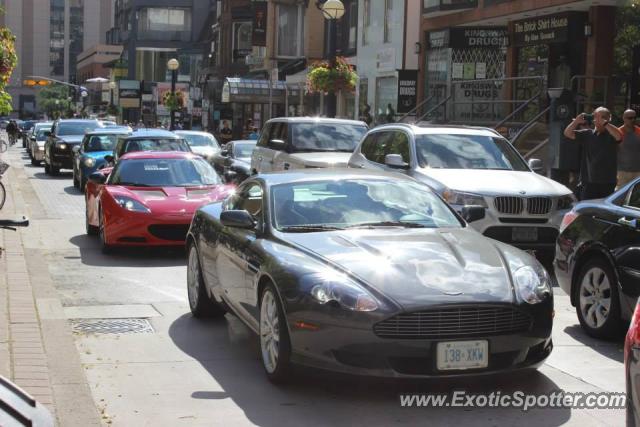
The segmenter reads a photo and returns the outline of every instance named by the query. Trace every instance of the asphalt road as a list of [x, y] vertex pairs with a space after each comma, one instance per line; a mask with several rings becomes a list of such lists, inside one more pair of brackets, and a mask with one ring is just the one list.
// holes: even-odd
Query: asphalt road
[[142, 327], [138, 333], [76, 333], [76, 344], [96, 405], [102, 413], [104, 425], [125, 426], [230, 426], [240, 425], [283, 426], [494, 425], [623, 425], [623, 410], [534, 409], [527, 412], [516, 409], [462, 408], [402, 408], [399, 403], [399, 393], [447, 392], [453, 389], [481, 392], [521, 390], [528, 393], [556, 391], [624, 392], [622, 341], [602, 342], [587, 338], [580, 328], [574, 310], [561, 290], [555, 287], [556, 311], [553, 353], [540, 370], [526, 375], [514, 375], [452, 381], [383, 381], [300, 370], [293, 384], [277, 387], [266, 381], [258, 356], [258, 340], [231, 314], [218, 321], [197, 321], [189, 314], [186, 298], [186, 255], [181, 251], [130, 250], [114, 255], [102, 255], [96, 238], [84, 235], [84, 196], [73, 188], [70, 172], [56, 177], [46, 176], [42, 168], [32, 166], [16, 146], [9, 154], [13, 167], [18, 169], [19, 185], [32, 219], [31, 226], [25, 234], [25, 248], [45, 262], [72, 327], [95, 326], [96, 319], [116, 318], [120, 322], [102, 323], [112, 329], [116, 326]]

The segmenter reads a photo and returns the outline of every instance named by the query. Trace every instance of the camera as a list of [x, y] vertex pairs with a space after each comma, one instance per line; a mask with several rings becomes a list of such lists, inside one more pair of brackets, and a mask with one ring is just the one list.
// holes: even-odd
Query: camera
[[593, 114], [587, 114], [585, 112], [583, 116], [585, 121], [590, 127], [593, 123], [593, 120], [594, 118]]

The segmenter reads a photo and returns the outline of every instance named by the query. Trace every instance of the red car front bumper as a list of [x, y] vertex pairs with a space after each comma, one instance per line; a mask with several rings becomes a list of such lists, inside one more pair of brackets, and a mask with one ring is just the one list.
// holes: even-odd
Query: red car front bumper
[[106, 244], [116, 246], [184, 246], [187, 232], [189, 228], [193, 213], [165, 214], [156, 215], [151, 213], [133, 212], [126, 212], [126, 216], [105, 212], [105, 234]]

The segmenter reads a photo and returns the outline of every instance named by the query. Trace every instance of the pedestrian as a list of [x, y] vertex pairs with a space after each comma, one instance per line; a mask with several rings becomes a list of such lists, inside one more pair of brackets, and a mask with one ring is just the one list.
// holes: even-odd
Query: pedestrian
[[231, 141], [233, 136], [233, 132], [229, 126], [229, 122], [226, 120], [224, 120], [222, 129], [220, 131], [220, 136], [223, 144], [225, 144]]
[[361, 120], [363, 121], [368, 125], [370, 126], [373, 121], [373, 118], [371, 114], [371, 108], [369, 104], [366, 104], [363, 110], [363, 115], [362, 113]]
[[[572, 120], [565, 130], [563, 135], [568, 139], [582, 144], [582, 162], [580, 172], [580, 200], [603, 198], [611, 194], [615, 190], [617, 175], [617, 157], [618, 145], [622, 140], [622, 132], [616, 127], [610, 123], [611, 117], [610, 111], [604, 107], [597, 107], [592, 116], [582, 113]], [[579, 130], [576, 128], [582, 124], [588, 124], [591, 119], [596, 127]]]
[[623, 137], [618, 154], [618, 162], [617, 189], [621, 188], [631, 181], [640, 176], [640, 127], [636, 125], [636, 121], [637, 113], [632, 109], [628, 109], [623, 114], [623, 125], [618, 129], [622, 132]]
[[396, 114], [394, 109], [391, 104], [390, 102], [387, 107], [386, 122], [389, 123], [394, 123]]
[[251, 140], [257, 140], [259, 139], [259, 135], [257, 127], [253, 127], [252, 132], [248, 135], [248, 139]]

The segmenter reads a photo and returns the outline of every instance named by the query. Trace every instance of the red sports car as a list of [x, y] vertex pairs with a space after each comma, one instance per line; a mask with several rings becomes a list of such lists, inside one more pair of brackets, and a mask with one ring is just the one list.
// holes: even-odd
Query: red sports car
[[182, 152], [132, 152], [121, 157], [115, 167], [103, 169], [91, 175], [86, 187], [86, 226], [88, 234], [98, 234], [105, 252], [115, 246], [184, 245], [187, 232], [196, 209], [205, 204], [221, 200], [234, 191], [234, 186], [224, 184], [211, 165], [195, 154]]

